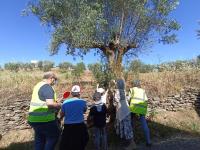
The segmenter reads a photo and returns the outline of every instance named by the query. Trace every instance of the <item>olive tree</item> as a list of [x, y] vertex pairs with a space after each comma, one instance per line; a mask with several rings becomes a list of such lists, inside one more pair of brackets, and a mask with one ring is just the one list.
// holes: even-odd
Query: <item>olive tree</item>
[[63, 43], [66, 47], [66, 55], [83, 56], [90, 51], [94, 51], [104, 58], [108, 65], [110, 71], [118, 77], [122, 76], [122, 63], [123, 59], [130, 59], [147, 49], [155, 42], [161, 42], [165, 44], [173, 43], [177, 42], [176, 36], [174, 32], [180, 28], [180, 26], [175, 19], [174, 20], [169, 14], [178, 6], [178, 0], [104, 0], [30, 0], [27, 10], [37, 16], [42, 23], [46, 25], [51, 29], [52, 33], [50, 48], [50, 54], [56, 54], [59, 50], [59, 48]]

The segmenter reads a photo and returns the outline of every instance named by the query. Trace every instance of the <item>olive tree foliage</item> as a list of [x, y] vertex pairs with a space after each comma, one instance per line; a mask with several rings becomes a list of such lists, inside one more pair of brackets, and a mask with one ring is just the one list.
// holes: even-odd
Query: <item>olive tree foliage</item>
[[166, 44], [177, 42], [176, 36], [173, 31], [177, 31], [180, 27], [176, 20], [170, 17], [169, 14], [176, 8], [179, 3], [179, 0], [30, 0], [27, 10], [37, 16], [42, 23], [50, 27], [52, 34], [50, 49], [50, 54], [55, 54], [59, 51], [59, 47], [64, 43], [66, 47], [66, 55], [83, 56], [90, 51], [94, 51], [105, 59], [109, 67], [110, 71], [119, 77], [122, 73], [122, 58], [131, 59], [147, 48], [152, 45], [152, 43], [157, 41]]

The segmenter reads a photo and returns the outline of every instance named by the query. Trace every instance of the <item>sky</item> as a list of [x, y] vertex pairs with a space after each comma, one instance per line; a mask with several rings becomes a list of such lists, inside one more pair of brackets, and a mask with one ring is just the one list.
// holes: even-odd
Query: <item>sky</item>
[[[80, 58], [75, 59], [74, 61], [72, 56], [65, 56], [65, 50], [61, 49], [56, 55], [50, 57], [50, 53], [48, 51], [48, 47], [50, 43], [51, 35], [47, 27], [43, 26], [36, 17], [32, 15], [26, 16], [21, 16], [22, 10], [26, 8], [28, 0], [2, 0], [0, 6], [0, 65], [2, 66], [8, 62], [29, 62], [32, 60], [49, 60], [55, 62], [57, 65], [61, 62], [67, 61], [75, 64], [82, 61]], [[155, 43], [153, 47], [142, 54], [138, 56], [144, 63], [151, 64], [156, 64], [165, 62], [169, 61], [193, 59], [200, 54], [200, 39], [197, 38], [196, 34], [196, 30], [200, 28], [198, 21], [200, 21], [200, 0], [180, 0], [180, 3], [176, 10], [171, 14], [181, 25], [181, 29], [177, 33], [178, 38], [179, 42], [175, 44], [171, 45], [166, 45]], [[100, 60], [100, 58], [96, 57], [91, 53], [90, 53], [82, 60], [86, 64], [94, 63]]]

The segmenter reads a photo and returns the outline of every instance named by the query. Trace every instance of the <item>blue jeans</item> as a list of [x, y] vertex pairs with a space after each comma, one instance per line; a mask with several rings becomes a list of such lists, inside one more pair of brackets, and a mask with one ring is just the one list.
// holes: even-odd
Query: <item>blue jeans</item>
[[[144, 132], [146, 143], [149, 144], [151, 143], [150, 136], [150, 132], [148, 127], [147, 122], [144, 115], [140, 115], [139, 117], [139, 121], [140, 121]], [[132, 123], [134, 127], [134, 120]], [[132, 114], [133, 116], [136, 114]]]
[[53, 122], [41, 123], [29, 123], [34, 130], [35, 134], [35, 140], [34, 144], [35, 146], [35, 150], [54, 150], [57, 142], [60, 135], [60, 131], [58, 127], [58, 125], [56, 121], [51, 121]]
[[107, 136], [106, 129], [105, 127], [101, 128], [94, 127], [93, 130], [94, 134], [93, 132], [94, 136], [94, 142], [96, 150], [102, 150], [100, 149], [105, 150], [109, 149], [108, 148], [107, 141]]

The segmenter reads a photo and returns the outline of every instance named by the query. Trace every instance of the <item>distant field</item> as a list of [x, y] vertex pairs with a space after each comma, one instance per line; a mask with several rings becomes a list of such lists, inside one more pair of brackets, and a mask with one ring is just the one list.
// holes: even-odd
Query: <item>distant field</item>
[[[142, 82], [142, 86], [145, 88], [148, 93], [148, 95], [155, 96], [163, 97], [174, 94], [178, 92], [185, 87], [200, 87], [200, 70], [191, 70], [183, 72], [172, 72], [168, 71], [164, 72], [159, 72], [147, 73], [139, 74], [139, 78]], [[0, 102], [7, 102], [11, 98], [18, 96], [29, 97], [31, 96], [32, 89], [36, 83], [42, 79], [43, 73], [42, 71], [33, 71], [29, 72], [25, 71], [14, 72], [6, 71], [0, 71]], [[62, 73], [58, 71], [55, 71], [59, 78], [58, 84], [55, 88], [57, 92], [61, 94], [64, 90], [69, 90], [73, 82], [79, 82], [86, 93], [89, 92], [89, 93], [94, 91], [96, 87], [95, 79], [93, 77], [92, 73], [87, 71], [81, 76], [79, 80], [73, 78], [75, 77], [70, 76], [66, 73]], [[135, 79], [133, 74], [130, 72], [127, 81], [127, 90], [130, 86], [130, 82]], [[85, 82], [91, 82], [91, 84], [85, 84]]]

